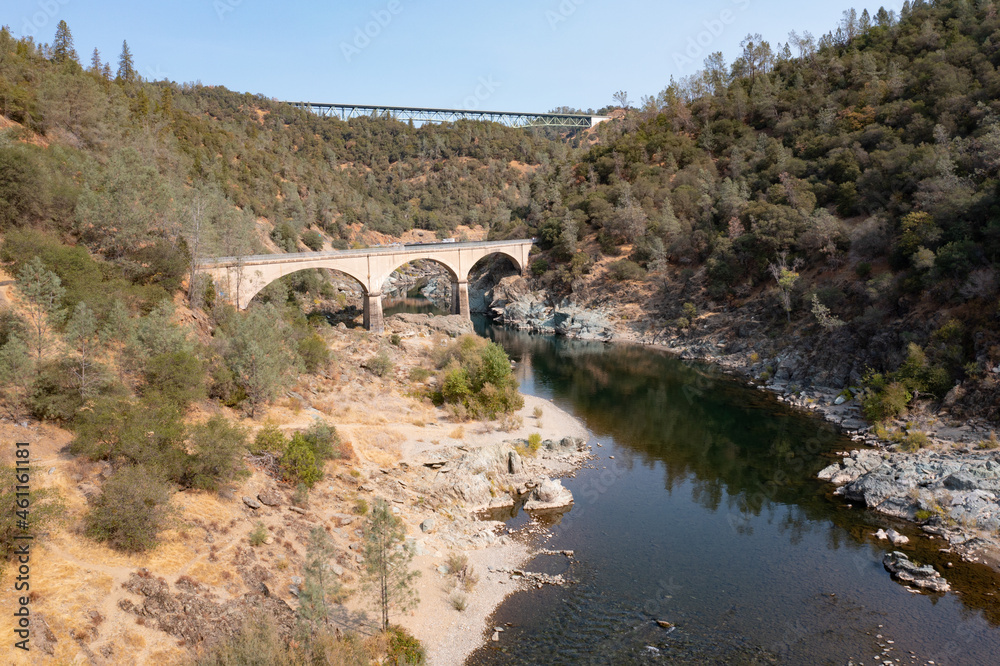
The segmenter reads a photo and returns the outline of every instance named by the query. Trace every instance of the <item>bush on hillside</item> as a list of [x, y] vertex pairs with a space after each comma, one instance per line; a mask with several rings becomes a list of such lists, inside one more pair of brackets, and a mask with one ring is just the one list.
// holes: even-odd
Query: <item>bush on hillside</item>
[[501, 347], [495, 343], [486, 341], [476, 336], [466, 335], [436, 353], [435, 362], [439, 369], [438, 390], [431, 396], [436, 403], [460, 406], [473, 418], [495, 419], [502, 414], [509, 414], [523, 407], [523, 398], [518, 391], [518, 385], [512, 374], [509, 358]]
[[85, 519], [85, 532], [90, 537], [106, 543], [114, 549], [129, 552], [143, 552], [151, 549], [157, 544], [157, 537], [170, 513], [169, 505], [170, 488], [156, 473], [141, 465], [131, 465], [119, 469], [108, 479]]

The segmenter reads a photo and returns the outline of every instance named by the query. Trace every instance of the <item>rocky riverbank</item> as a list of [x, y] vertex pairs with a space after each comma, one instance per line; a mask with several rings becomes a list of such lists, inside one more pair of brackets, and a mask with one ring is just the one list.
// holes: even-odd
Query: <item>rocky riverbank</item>
[[649, 316], [622, 316], [623, 308], [610, 306], [589, 309], [569, 300], [552, 299], [545, 291], [532, 291], [526, 279], [515, 277], [504, 280], [493, 289], [491, 312], [499, 322], [518, 329], [585, 339], [649, 345], [662, 348], [682, 358], [709, 362], [777, 396], [779, 400], [799, 409], [811, 411], [836, 424], [860, 446], [872, 447], [844, 453], [843, 462], [826, 468], [820, 477], [837, 486], [836, 494], [874, 510], [920, 524], [925, 531], [947, 539], [956, 554], [970, 561], [984, 561], [1000, 571], [1000, 451], [990, 450], [997, 445], [994, 424], [982, 418], [967, 418], [965, 410], [955, 408], [963, 395], [959, 386], [940, 404], [925, 402], [916, 406], [906, 421], [894, 421], [876, 429], [863, 418], [858, 399], [861, 372], [874, 354], [887, 353], [893, 342], [887, 333], [869, 342], [856, 358], [839, 358], [804, 336], [793, 335], [779, 341], [768, 335], [755, 312], [728, 313], [724, 310], [701, 313], [686, 330]]

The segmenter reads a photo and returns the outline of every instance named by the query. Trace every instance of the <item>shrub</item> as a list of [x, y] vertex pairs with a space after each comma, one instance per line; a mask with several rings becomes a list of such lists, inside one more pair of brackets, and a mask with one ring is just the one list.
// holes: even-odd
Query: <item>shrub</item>
[[263, 522], [258, 521], [253, 529], [249, 534], [248, 538], [250, 545], [256, 547], [264, 544], [268, 537], [268, 532]]
[[31, 393], [28, 399], [28, 406], [33, 416], [41, 420], [52, 420], [64, 422], [71, 421], [84, 402], [79, 389], [73, 385], [70, 380], [73, 375], [73, 368], [68, 360], [46, 362], [42, 365], [31, 389]]
[[417, 664], [423, 664], [426, 658], [425, 651], [421, 643], [404, 628], [394, 625], [388, 629], [389, 648], [386, 663], [402, 665]]
[[101, 397], [87, 408], [80, 410], [73, 424], [77, 436], [70, 446], [71, 452], [88, 456], [91, 460], [102, 460], [143, 466], [147, 471], [154, 472], [161, 478], [179, 481], [185, 470], [186, 454], [182, 446], [185, 438], [185, 434], [180, 412], [176, 406], [168, 404], [158, 404], [145, 399], [135, 402], [119, 397]]
[[277, 425], [272, 422], [268, 422], [258, 431], [250, 448], [250, 452], [256, 455], [268, 452], [273, 453], [282, 452], [287, 445], [287, 440]]
[[[0, 514], [0, 561], [6, 561], [14, 551], [16, 543], [25, 543], [14, 537], [25, 533], [17, 524], [19, 518], [14, 509], [16, 500], [28, 499], [30, 510], [30, 526], [33, 533], [41, 533], [46, 531], [47, 527], [60, 519], [64, 514], [64, 506], [58, 491], [53, 488], [40, 488], [37, 483], [31, 483], [26, 497], [17, 487], [25, 482], [23, 467], [19, 468], [13, 466], [1, 465], [0, 470], [0, 506], [6, 507]], [[29, 480], [36, 477], [38, 470], [29, 467]], [[15, 446], [9, 443], [11, 450]]]
[[386, 351], [382, 350], [368, 360], [364, 362], [363, 367], [364, 367], [378, 377], [383, 377], [389, 374], [392, 370], [394, 366]]
[[538, 433], [531, 433], [528, 438], [528, 447], [531, 452], [534, 453], [538, 451], [541, 445], [542, 441], [541, 435]]
[[157, 542], [157, 536], [169, 514], [168, 502], [170, 495], [169, 487], [153, 472], [144, 466], [138, 465], [121, 468], [106, 482], [85, 520], [85, 530], [87, 535], [116, 549], [128, 552], [141, 552], [153, 548]]
[[398, 333], [393, 333], [390, 337], [390, 343], [395, 346], [400, 346], [402, 338]]
[[901, 441], [899, 445], [900, 450], [908, 452], [914, 452], [929, 445], [930, 441], [929, 437], [924, 433], [919, 431], [909, 431], [902, 435]]
[[452, 593], [449, 598], [449, 602], [454, 609], [460, 612], [465, 610], [468, 605], [468, 598], [465, 594], [456, 591]]
[[181, 349], [151, 357], [145, 364], [145, 384], [142, 393], [158, 400], [166, 400], [182, 408], [187, 407], [191, 402], [205, 397], [204, 374], [201, 360], [189, 350]]
[[222, 485], [246, 473], [242, 460], [242, 455], [246, 449], [246, 430], [237, 424], [232, 424], [219, 414], [204, 423], [193, 427], [190, 434], [190, 444], [192, 452], [188, 457], [181, 483], [186, 487], [208, 490], [216, 490]]
[[302, 433], [295, 433], [286, 446], [280, 461], [280, 466], [284, 480], [293, 483], [301, 483], [311, 488], [316, 482], [322, 478], [322, 471], [310, 443], [303, 437]]
[[867, 280], [871, 273], [872, 267], [870, 263], [866, 261], [863, 261], [858, 263], [855, 267], [855, 273], [859, 279], [863, 280]]
[[608, 274], [609, 278], [615, 281], [632, 281], [645, 279], [647, 273], [639, 264], [627, 259], [623, 259], [611, 263], [608, 268]]
[[904, 412], [913, 396], [900, 382], [891, 382], [883, 386], [866, 391], [861, 400], [861, 407], [865, 417], [874, 422], [879, 422], [894, 418]]
[[301, 433], [302, 438], [307, 442], [317, 461], [342, 458], [344, 453], [341, 449], [341, 440], [335, 427], [317, 418], [313, 422], [307, 430]]
[[299, 507], [304, 507], [308, 505], [309, 492], [309, 488], [306, 484], [298, 483], [292, 497], [292, 504]]
[[330, 352], [323, 338], [316, 333], [312, 333], [298, 342], [298, 353], [304, 365], [306, 372], [313, 374], [328, 363], [330, 358]]
[[499, 345], [471, 336], [462, 336], [438, 354], [437, 363], [439, 368], [443, 368], [438, 384], [441, 388], [432, 396], [438, 404], [448, 404], [456, 408], [460, 407], [463, 414], [476, 418], [496, 419], [499, 415], [512, 413], [523, 407], [523, 397], [517, 392], [518, 386], [511, 371], [509, 358]]
[[697, 308], [695, 304], [690, 302], [685, 302], [682, 307], [683, 316], [692, 322], [697, 316], [698, 312]]
[[301, 235], [301, 240], [311, 251], [321, 251], [324, 245], [322, 237], [316, 230], [305, 230]]
[[353, 508], [353, 512], [359, 515], [367, 515], [369, 508], [368, 501], [363, 498], [357, 498]]
[[197, 661], [197, 666], [300, 666], [307, 661], [297, 647], [293, 647], [279, 635], [274, 623], [262, 610], [247, 618], [239, 631], [223, 640], [209, 653]]
[[996, 432], [991, 431], [989, 437], [980, 441], [976, 448], [982, 450], [991, 450], [1000, 448], [1000, 438], [998, 438]]
[[298, 238], [297, 234], [290, 224], [286, 222], [282, 222], [274, 227], [270, 235], [271, 239], [281, 248], [287, 252], [297, 252], [297, 242]]
[[424, 382], [434, 374], [426, 368], [421, 367], [413, 367], [409, 372], [409, 379], [414, 382]]
[[533, 276], [538, 277], [546, 273], [550, 267], [549, 262], [543, 258], [539, 258], [531, 262], [530, 269]]
[[468, 556], [463, 553], [455, 553], [453, 552], [448, 555], [444, 565], [449, 575], [460, 575], [465, 570], [468, 565]]

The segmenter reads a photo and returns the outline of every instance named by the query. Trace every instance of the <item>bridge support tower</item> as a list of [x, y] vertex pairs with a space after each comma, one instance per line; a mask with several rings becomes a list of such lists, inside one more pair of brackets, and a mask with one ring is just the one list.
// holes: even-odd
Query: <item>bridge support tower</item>
[[471, 319], [471, 314], [469, 298], [468, 284], [468, 280], [460, 280], [451, 282], [452, 292], [452, 297], [451, 314], [457, 314], [462, 316], [467, 319]]
[[365, 293], [364, 298], [363, 323], [364, 328], [376, 334], [381, 335], [384, 331], [384, 317], [382, 305], [382, 295], [379, 291], [374, 293]]

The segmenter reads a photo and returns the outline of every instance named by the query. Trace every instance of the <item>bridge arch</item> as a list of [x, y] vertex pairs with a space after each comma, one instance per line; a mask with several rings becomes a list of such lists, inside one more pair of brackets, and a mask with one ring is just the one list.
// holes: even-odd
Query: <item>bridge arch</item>
[[255, 297], [259, 295], [268, 286], [278, 281], [302, 272], [314, 270], [325, 271], [330, 271], [334, 273], [347, 278], [361, 289], [362, 296], [368, 295], [368, 287], [362, 279], [340, 268], [333, 268], [318, 266], [312, 266], [290, 271], [283, 275], [274, 278], [259, 286], [255, 283], [252, 289], [245, 296], [241, 294], [241, 300], [245, 300], [248, 307]]
[[265, 271], [249, 267], [243, 267], [244, 275], [241, 292], [239, 295], [240, 307], [247, 307], [255, 296], [271, 283], [293, 274], [312, 269], [327, 269], [344, 275], [351, 279], [361, 287], [363, 295], [367, 296], [369, 292], [367, 276], [362, 276], [341, 265], [322, 265], [325, 263], [321, 261], [302, 266], [293, 264], [282, 269]]
[[466, 242], [445, 242], [422, 245], [396, 245], [354, 250], [263, 255], [244, 257], [224, 257], [200, 261], [198, 269], [212, 277], [222, 297], [231, 301], [240, 309], [247, 307], [251, 299], [270, 283], [285, 276], [305, 269], [320, 268], [335, 270], [352, 278], [362, 285], [365, 305], [365, 327], [376, 332], [382, 332], [381, 290], [390, 274], [398, 267], [409, 262], [422, 259], [431, 260], [445, 267], [453, 281], [452, 313], [469, 316], [468, 275], [475, 264], [486, 257], [497, 254], [507, 257], [518, 271], [525, 272], [533, 240], [521, 240]]

